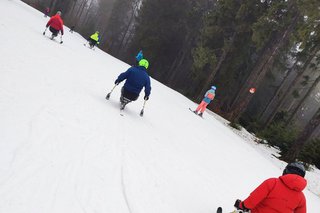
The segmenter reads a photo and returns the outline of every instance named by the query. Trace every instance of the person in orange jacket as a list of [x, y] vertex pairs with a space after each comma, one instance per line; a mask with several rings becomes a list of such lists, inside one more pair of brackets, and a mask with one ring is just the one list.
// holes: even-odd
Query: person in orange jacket
[[[51, 38], [52, 39], [58, 35], [59, 31], [61, 32], [61, 36], [62, 35], [64, 34], [63, 25], [64, 25], [63, 21], [61, 17], [61, 11], [59, 11], [55, 14], [57, 15], [52, 16], [48, 22], [47, 21], [46, 28], [50, 27], [49, 28], [49, 29], [52, 33]], [[46, 32], [42, 33], [45, 34], [45, 33]]]
[[234, 205], [238, 210], [242, 210], [245, 212], [251, 210], [251, 213], [306, 213], [306, 200], [303, 191], [307, 184], [307, 182], [304, 178], [306, 172], [303, 164], [298, 162], [289, 163], [283, 171], [283, 175], [278, 178], [271, 178], [266, 180], [252, 192], [248, 198], [243, 201], [237, 199]]

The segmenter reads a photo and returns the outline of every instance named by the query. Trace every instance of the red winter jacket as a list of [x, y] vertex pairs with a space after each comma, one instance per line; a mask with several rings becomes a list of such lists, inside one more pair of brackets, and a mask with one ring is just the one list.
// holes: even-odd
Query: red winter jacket
[[244, 206], [249, 209], [251, 209], [251, 213], [306, 213], [306, 202], [305, 197], [302, 191], [307, 185], [307, 181], [302, 177], [298, 175], [292, 174], [289, 174], [278, 177], [280, 178], [270, 178], [265, 181], [253, 191], [247, 199], [243, 201]]
[[63, 24], [64, 24], [62, 19], [61, 19], [60, 15], [56, 14], [57, 15], [52, 16], [48, 22], [46, 26], [46, 27], [50, 27], [49, 26], [59, 31], [60, 29], [62, 36], [64, 32], [63, 29]]

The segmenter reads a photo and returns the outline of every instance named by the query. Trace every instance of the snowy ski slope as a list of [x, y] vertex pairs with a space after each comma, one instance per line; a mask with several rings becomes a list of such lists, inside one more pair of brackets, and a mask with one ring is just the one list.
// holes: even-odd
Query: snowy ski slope
[[[93, 51], [83, 46], [86, 40], [76, 33], [70, 34], [66, 28], [63, 45], [50, 40], [42, 35], [47, 21], [43, 14], [17, 0], [0, 0], [0, 6], [2, 13], [0, 20], [0, 188], [0, 213], [192, 213], [205, 213], [214, 212], [218, 205], [232, 211], [234, 201], [238, 198], [243, 199], [259, 184], [266, 178], [281, 175], [283, 163], [274, 163], [211, 115], [206, 112], [203, 120], [191, 113], [188, 108], [193, 108], [197, 105], [171, 89], [152, 79], [152, 93], [145, 109], [143, 118], [138, 116], [143, 104], [143, 92], [139, 100], [127, 106], [123, 117], [119, 115], [119, 104], [120, 86], [115, 89], [109, 101], [105, 100], [106, 94], [110, 91], [117, 76], [130, 66], [97, 49]], [[320, 208], [320, 198], [305, 189], [309, 213], [318, 213]]]

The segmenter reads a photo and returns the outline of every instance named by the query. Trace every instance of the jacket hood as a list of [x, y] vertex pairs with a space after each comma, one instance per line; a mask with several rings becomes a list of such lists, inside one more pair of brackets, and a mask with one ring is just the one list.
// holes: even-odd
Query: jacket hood
[[282, 182], [290, 189], [300, 192], [303, 191], [307, 184], [307, 180], [302, 177], [298, 175], [294, 174], [287, 174], [279, 177]]

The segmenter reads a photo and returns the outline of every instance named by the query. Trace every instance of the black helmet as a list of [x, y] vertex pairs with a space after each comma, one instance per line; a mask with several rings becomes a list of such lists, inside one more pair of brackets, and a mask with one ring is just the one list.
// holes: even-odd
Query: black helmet
[[296, 174], [302, 177], [304, 177], [306, 172], [304, 167], [302, 163], [298, 162], [292, 162], [294, 163], [289, 163], [285, 168], [283, 172], [283, 175], [290, 174]]

